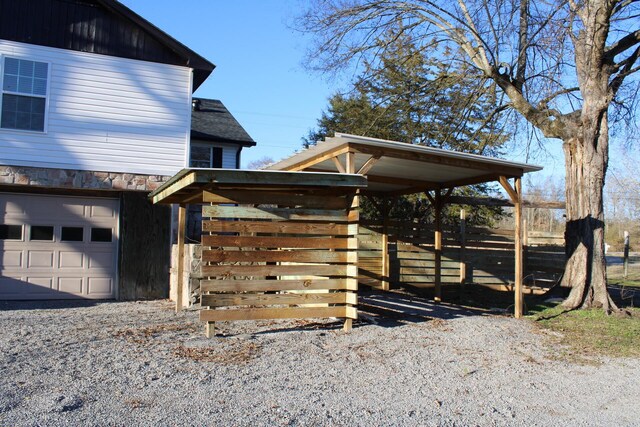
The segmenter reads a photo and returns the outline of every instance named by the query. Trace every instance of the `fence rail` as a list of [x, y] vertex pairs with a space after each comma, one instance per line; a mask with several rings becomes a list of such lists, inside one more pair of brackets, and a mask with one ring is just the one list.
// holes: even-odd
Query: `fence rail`
[[[435, 286], [435, 267], [434, 227], [429, 224], [401, 221], [379, 221], [361, 220], [359, 229], [358, 272], [359, 283], [377, 288], [387, 289], [389, 284], [428, 287]], [[443, 285], [481, 285], [500, 289], [511, 290], [514, 282], [514, 230], [466, 226], [463, 221], [460, 227], [442, 227], [443, 239], [441, 279]], [[525, 284], [530, 292], [539, 291], [549, 287], [559, 279], [565, 265], [564, 240], [562, 234], [530, 231], [525, 230], [524, 273]], [[385, 265], [388, 273], [384, 275]]]

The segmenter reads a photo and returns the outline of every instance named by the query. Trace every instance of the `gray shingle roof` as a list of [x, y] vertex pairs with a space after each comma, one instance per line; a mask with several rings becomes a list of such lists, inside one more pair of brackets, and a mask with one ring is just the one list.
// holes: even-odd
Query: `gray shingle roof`
[[233, 143], [248, 147], [257, 145], [256, 143], [221, 102], [222, 101], [202, 98], [193, 98], [194, 104], [200, 104], [192, 109], [191, 140], [203, 140], [217, 142]]

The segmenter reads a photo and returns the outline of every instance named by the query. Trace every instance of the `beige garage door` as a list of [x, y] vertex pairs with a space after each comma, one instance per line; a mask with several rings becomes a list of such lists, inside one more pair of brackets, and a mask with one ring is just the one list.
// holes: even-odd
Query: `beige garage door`
[[106, 299], [115, 298], [118, 232], [118, 200], [112, 199], [67, 197], [0, 193], [0, 299], [64, 299], [77, 298]]

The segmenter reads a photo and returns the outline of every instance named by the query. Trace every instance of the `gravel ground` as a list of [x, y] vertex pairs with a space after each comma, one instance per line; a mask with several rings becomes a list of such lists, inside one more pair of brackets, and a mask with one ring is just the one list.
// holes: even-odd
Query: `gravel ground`
[[[461, 310], [445, 305], [436, 306], [415, 298], [402, 297], [384, 303], [391, 307], [402, 306], [409, 314], [388, 319], [376, 316], [374, 310], [349, 333], [341, 332], [339, 323], [299, 321], [221, 323], [220, 335], [206, 340], [195, 310], [174, 314], [168, 301], [79, 303], [67, 302], [30, 303], [26, 302], [0, 303], [0, 426], [71, 425], [150, 425], [309, 425], [318, 426], [365, 425], [466, 426], [639, 425], [640, 359], [603, 359], [577, 363], [565, 361], [551, 344], [555, 338], [539, 330], [531, 322]], [[363, 298], [365, 309], [381, 301], [376, 294]]]

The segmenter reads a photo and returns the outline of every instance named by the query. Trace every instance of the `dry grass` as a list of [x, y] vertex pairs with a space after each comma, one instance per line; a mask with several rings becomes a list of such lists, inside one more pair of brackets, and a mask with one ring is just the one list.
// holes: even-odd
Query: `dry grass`
[[161, 324], [138, 328], [131, 328], [121, 329], [113, 332], [113, 336], [123, 338], [129, 342], [137, 344], [144, 344], [164, 333], [173, 332], [181, 332], [183, 331], [191, 333], [196, 332], [198, 329], [194, 323], [169, 323], [167, 324]]

